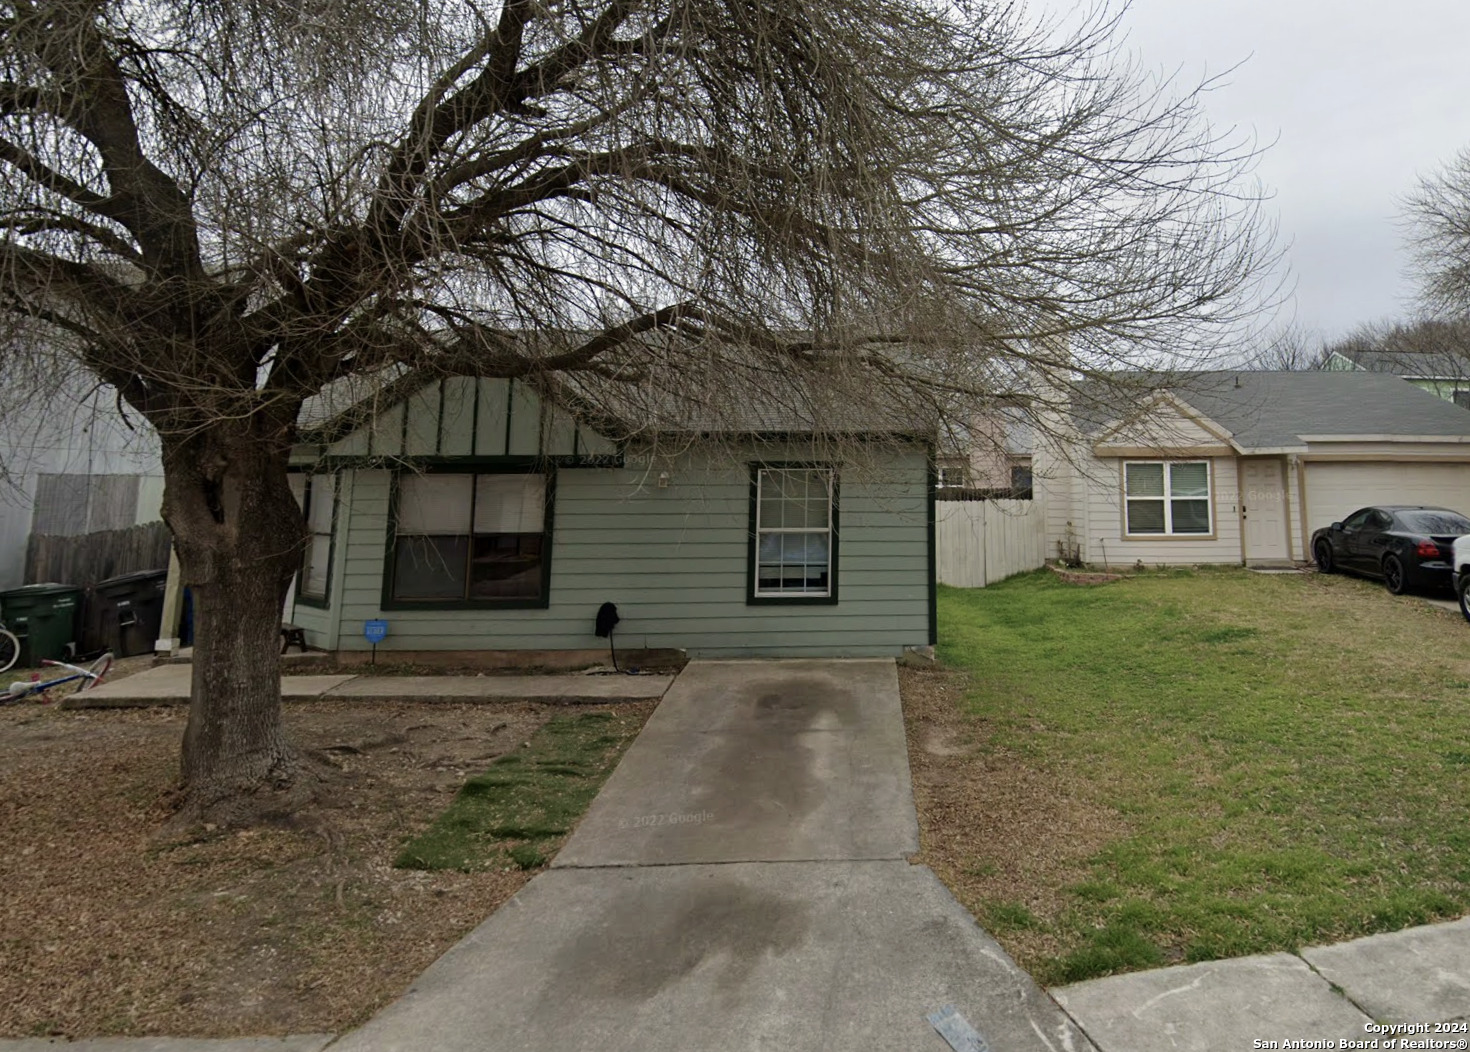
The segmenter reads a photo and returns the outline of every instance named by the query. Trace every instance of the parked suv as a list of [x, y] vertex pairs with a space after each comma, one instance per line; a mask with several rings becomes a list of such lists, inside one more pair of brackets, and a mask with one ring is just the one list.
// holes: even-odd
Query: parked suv
[[1454, 541], [1452, 547], [1452, 558], [1455, 587], [1460, 609], [1465, 618], [1470, 622], [1470, 596], [1466, 596], [1470, 588], [1470, 536], [1461, 536]]

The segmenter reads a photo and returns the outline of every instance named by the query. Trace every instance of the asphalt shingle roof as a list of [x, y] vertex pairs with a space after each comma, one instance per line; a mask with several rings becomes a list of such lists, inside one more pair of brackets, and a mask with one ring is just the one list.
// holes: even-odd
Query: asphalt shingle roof
[[[1324, 370], [1292, 372], [1242, 371], [1215, 371], [1181, 374], [1170, 381], [1167, 388], [1178, 398], [1231, 433], [1236, 443], [1245, 450], [1302, 447], [1305, 436], [1347, 437], [1372, 435], [1470, 438], [1470, 411], [1422, 390], [1390, 373]], [[1105, 423], [1118, 418], [1089, 398], [1084, 387], [1073, 412], [1084, 433], [1095, 434]], [[1101, 384], [1090, 387], [1097, 393], [1103, 389]]]

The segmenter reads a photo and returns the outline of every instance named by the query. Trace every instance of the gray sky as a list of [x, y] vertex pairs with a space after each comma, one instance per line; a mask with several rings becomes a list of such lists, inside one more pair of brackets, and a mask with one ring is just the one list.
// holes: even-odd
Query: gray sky
[[[1181, 81], [1193, 81], [1243, 63], [1206, 101], [1207, 114], [1217, 130], [1235, 126], [1272, 145], [1258, 166], [1259, 179], [1276, 195], [1267, 207], [1277, 215], [1296, 292], [1287, 314], [1308, 332], [1332, 338], [1361, 322], [1404, 316], [1413, 311], [1413, 282], [1406, 272], [1399, 204], [1422, 175], [1430, 174], [1470, 144], [1470, 2], [1462, 0], [1214, 0], [1134, 0], [1122, 17], [1127, 47], [1148, 70], [1179, 70]], [[1072, 11], [1072, 0], [1028, 0], [1034, 13]]]

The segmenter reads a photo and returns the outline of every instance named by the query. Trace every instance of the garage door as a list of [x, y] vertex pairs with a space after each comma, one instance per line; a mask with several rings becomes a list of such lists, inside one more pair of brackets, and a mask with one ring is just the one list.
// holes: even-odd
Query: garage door
[[1447, 507], [1470, 515], [1470, 464], [1444, 464], [1365, 462], [1307, 462], [1306, 468], [1306, 506], [1310, 531], [1340, 520], [1357, 508], [1370, 505], [1421, 504]]

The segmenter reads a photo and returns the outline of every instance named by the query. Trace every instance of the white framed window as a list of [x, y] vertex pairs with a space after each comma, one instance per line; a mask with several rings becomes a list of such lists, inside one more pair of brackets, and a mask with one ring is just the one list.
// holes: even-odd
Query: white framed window
[[1201, 461], [1132, 461], [1124, 463], [1124, 483], [1126, 534], [1130, 536], [1176, 536], [1207, 535], [1213, 533], [1213, 524], [1210, 462]]
[[305, 518], [308, 536], [296, 584], [297, 598], [310, 604], [320, 605], [327, 603], [330, 578], [333, 537], [333, 522], [336, 494], [336, 476], [332, 474], [313, 474], [295, 473], [289, 476], [290, 485]]
[[837, 479], [833, 467], [816, 465], [758, 465], [754, 467], [750, 559], [750, 601], [785, 601], [836, 602], [836, 547]]

